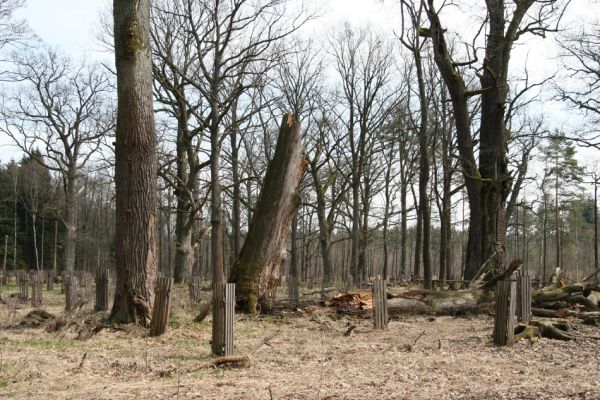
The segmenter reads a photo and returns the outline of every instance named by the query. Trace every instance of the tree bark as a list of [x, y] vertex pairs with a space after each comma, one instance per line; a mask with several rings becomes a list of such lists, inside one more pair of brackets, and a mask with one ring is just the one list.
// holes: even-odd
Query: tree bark
[[115, 154], [116, 158], [115, 171], [116, 211], [116, 267], [117, 271], [115, 296], [110, 318], [113, 323], [138, 323], [146, 326], [151, 315], [151, 306], [153, 298], [153, 284], [157, 268], [156, 247], [156, 146], [152, 90], [152, 66], [150, 46], [150, 0], [141, 0], [134, 2], [123, 0], [114, 0], [113, 11], [118, 104]]
[[268, 166], [261, 195], [249, 229], [248, 236], [241, 250], [240, 255], [231, 268], [230, 282], [236, 283], [236, 294], [238, 306], [242, 312], [255, 313], [258, 301], [276, 288], [279, 280], [280, 267], [284, 259], [285, 244], [292, 219], [301, 201], [298, 191], [307, 163], [302, 153], [302, 149], [299, 125], [290, 114], [286, 114], [283, 119], [274, 156]]

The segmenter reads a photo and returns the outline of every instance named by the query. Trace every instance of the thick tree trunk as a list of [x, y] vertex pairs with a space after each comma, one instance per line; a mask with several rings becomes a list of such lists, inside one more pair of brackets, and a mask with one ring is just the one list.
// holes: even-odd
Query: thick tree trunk
[[236, 284], [236, 294], [238, 306], [242, 312], [255, 313], [257, 303], [261, 297], [267, 297], [276, 289], [280, 276], [280, 267], [284, 259], [285, 245], [292, 218], [301, 201], [298, 189], [307, 164], [302, 154], [302, 149], [299, 125], [290, 114], [286, 114], [283, 119], [274, 156], [270, 162], [266, 174], [261, 195], [244, 244], [241, 250], [240, 255], [231, 268], [230, 281]]
[[150, 43], [150, 0], [137, 1], [115, 0], [113, 10], [118, 103], [115, 153], [116, 157], [115, 174], [116, 206], [116, 290], [110, 318], [113, 323], [138, 323], [146, 325], [151, 315], [151, 306], [153, 298], [153, 285], [157, 266], [156, 247], [156, 168], [155, 133], [152, 90], [152, 67]]
[[187, 202], [181, 199], [178, 199], [178, 205], [176, 213], [176, 222], [175, 231], [176, 239], [175, 248], [174, 279], [174, 283], [180, 283], [191, 276], [192, 269], [195, 259], [194, 249], [192, 243], [193, 230], [189, 223], [190, 213], [183, 208], [187, 206]]

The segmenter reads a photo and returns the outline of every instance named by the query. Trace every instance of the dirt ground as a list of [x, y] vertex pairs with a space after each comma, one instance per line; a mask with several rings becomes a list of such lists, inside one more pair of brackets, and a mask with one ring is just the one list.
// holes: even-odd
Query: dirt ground
[[[210, 320], [198, 324], [193, 322], [197, 307], [187, 306], [177, 297], [184, 298], [184, 289], [180, 288], [174, 301], [168, 334], [157, 338], [149, 337], [143, 328], [104, 329], [87, 340], [76, 339], [83, 321], [92, 317], [98, 320], [103, 316], [92, 314], [88, 307], [71, 320], [71, 325], [56, 332], [48, 332], [43, 328], [24, 328], [17, 325], [31, 309], [24, 305], [17, 309], [5, 289], [2, 295], [9, 302], [0, 306], [0, 398], [25, 399], [369, 399], [600, 399], [600, 340], [586, 339], [569, 342], [542, 339], [533, 344], [523, 340], [511, 348], [496, 348], [491, 345], [492, 319], [486, 316], [466, 318], [438, 317], [408, 317], [392, 321], [386, 331], [373, 331], [371, 322], [321, 313], [282, 313], [278, 315], [252, 317], [238, 316], [235, 329], [236, 354], [248, 356], [250, 363], [245, 368], [225, 369], [207, 367], [210, 360]], [[56, 315], [62, 315], [62, 298], [57, 290], [45, 295], [43, 308]], [[600, 328], [577, 325], [579, 335], [600, 336]], [[348, 337], [344, 335], [350, 323], [357, 326]]]

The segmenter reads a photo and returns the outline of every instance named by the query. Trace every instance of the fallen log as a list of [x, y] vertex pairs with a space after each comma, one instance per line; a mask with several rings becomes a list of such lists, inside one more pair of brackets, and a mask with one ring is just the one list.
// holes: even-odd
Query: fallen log
[[404, 314], [424, 314], [447, 315], [455, 315], [469, 313], [478, 313], [491, 310], [493, 299], [491, 292], [480, 290], [452, 291], [439, 291], [419, 290], [413, 291], [388, 299], [388, 312], [390, 316], [394, 316]]
[[595, 284], [582, 282], [572, 284], [562, 287], [557, 287], [553, 285], [532, 292], [532, 305], [538, 308], [551, 309], [562, 309], [569, 305], [578, 305], [587, 311], [600, 311], [600, 307], [588, 298], [592, 292], [600, 292], [600, 288]]

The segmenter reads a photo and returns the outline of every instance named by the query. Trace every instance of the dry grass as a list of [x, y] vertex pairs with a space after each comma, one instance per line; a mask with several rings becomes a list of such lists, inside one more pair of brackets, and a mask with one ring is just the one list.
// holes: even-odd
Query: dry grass
[[[11, 326], [10, 305], [0, 305], [0, 398], [28, 399], [374, 399], [523, 399], [600, 398], [597, 374], [600, 366], [600, 341], [590, 340], [563, 342], [543, 339], [532, 345], [523, 341], [509, 349], [494, 348], [490, 343], [492, 320], [486, 316], [471, 318], [449, 318], [408, 317], [391, 323], [387, 331], [372, 331], [369, 320], [333, 319], [329, 315], [288, 313], [256, 318], [239, 316], [236, 325], [236, 354], [247, 356], [250, 361], [246, 368], [220, 369], [210, 368], [210, 321], [199, 324], [192, 323], [197, 310], [185, 304], [185, 290], [178, 288], [170, 321], [171, 329], [163, 337], [151, 338], [143, 328], [127, 327], [122, 330], [105, 329], [86, 340], [76, 340], [84, 319], [92, 312], [86, 309], [58, 332], [48, 332], [41, 328], [19, 328]], [[57, 291], [49, 297], [45, 292], [46, 309], [57, 316], [62, 314], [60, 297]], [[600, 328], [577, 326], [584, 334], [600, 336]], [[14, 323], [18, 323], [30, 309], [25, 307], [16, 311]], [[350, 324], [358, 325], [348, 337], [344, 335]]]

